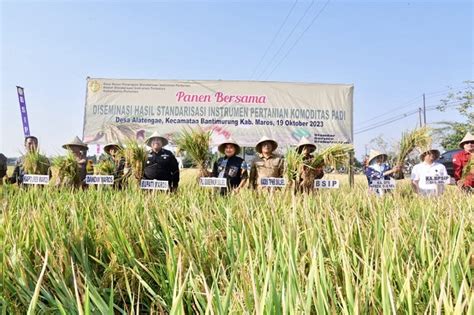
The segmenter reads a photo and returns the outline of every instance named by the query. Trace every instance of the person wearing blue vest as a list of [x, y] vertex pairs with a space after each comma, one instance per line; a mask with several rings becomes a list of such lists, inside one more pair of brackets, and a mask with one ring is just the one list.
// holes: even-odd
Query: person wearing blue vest
[[392, 167], [387, 163], [388, 155], [375, 150], [371, 150], [369, 156], [367, 164], [368, 164], [365, 170], [365, 174], [368, 180], [369, 190], [380, 196], [381, 196], [389, 190], [378, 188], [372, 188], [371, 186], [373, 181], [378, 180], [389, 180], [394, 174], [400, 170], [399, 166]]

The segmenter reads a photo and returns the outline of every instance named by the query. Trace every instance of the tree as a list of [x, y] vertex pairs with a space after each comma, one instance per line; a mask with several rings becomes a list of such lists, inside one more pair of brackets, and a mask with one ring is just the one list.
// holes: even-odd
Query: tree
[[437, 123], [440, 127], [435, 129], [435, 131], [440, 140], [440, 143], [446, 151], [459, 148], [458, 144], [469, 130], [472, 134], [474, 131], [474, 106], [473, 101], [474, 81], [465, 81], [465, 87], [458, 91], [451, 91], [446, 97], [440, 101], [442, 103], [436, 108], [441, 111], [444, 111], [448, 108], [455, 107], [461, 116], [465, 117], [466, 121], [464, 122], [444, 121]]

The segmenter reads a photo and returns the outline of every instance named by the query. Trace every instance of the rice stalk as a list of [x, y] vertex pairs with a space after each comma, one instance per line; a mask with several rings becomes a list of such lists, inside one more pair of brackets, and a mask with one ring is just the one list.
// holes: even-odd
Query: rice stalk
[[69, 149], [65, 156], [60, 156], [52, 159], [52, 177], [51, 182], [55, 185], [59, 186], [74, 187], [78, 186], [80, 182], [79, 173], [79, 166], [73, 153]]
[[[409, 155], [415, 148], [419, 148], [420, 150], [425, 151], [431, 149], [432, 139], [430, 134], [431, 130], [430, 128], [425, 126], [425, 127], [418, 128], [408, 132], [404, 132], [400, 141], [399, 149], [399, 153], [396, 159], [396, 165], [403, 166], [406, 159]], [[403, 178], [403, 171], [399, 170], [395, 176], [397, 178]]]
[[123, 150], [123, 155], [126, 161], [126, 168], [131, 170], [124, 175], [126, 182], [133, 184], [138, 184], [142, 178], [144, 174], [144, 169], [147, 158], [147, 152], [144, 146], [135, 141], [136, 140], [131, 140], [125, 143], [125, 147]]
[[38, 150], [33, 150], [26, 153], [23, 158], [23, 169], [26, 174], [47, 175], [50, 167], [50, 163], [47, 157], [41, 154], [40, 154]]
[[205, 131], [201, 129], [192, 129], [188, 130], [184, 130], [177, 136], [176, 143], [178, 147], [178, 152], [185, 152], [189, 155], [191, 159], [196, 165], [199, 171], [198, 177], [207, 177], [211, 174], [208, 170], [208, 166], [210, 162], [211, 156], [209, 148], [212, 131]]

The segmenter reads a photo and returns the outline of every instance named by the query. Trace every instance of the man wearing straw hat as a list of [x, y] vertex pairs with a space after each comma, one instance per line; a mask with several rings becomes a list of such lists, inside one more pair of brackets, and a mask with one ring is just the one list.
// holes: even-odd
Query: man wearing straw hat
[[110, 142], [104, 146], [104, 152], [108, 155], [110, 160], [113, 164], [115, 168], [114, 171], [114, 179], [116, 187], [121, 188], [121, 181], [123, 176], [125, 164], [125, 158], [121, 153], [123, 149], [122, 145], [117, 142]]
[[230, 191], [237, 192], [246, 184], [248, 175], [245, 161], [241, 157], [237, 156], [240, 152], [241, 148], [233, 138], [229, 138], [218, 146], [218, 151], [225, 156], [220, 158], [213, 165], [212, 177], [226, 178], [228, 187], [221, 189], [221, 194], [225, 194]]
[[388, 155], [375, 150], [371, 150], [367, 162], [367, 166], [365, 169], [365, 174], [367, 178], [370, 190], [380, 196], [384, 195], [388, 190], [377, 188], [374, 189], [370, 187], [373, 181], [378, 180], [390, 180], [394, 173], [399, 171], [401, 167], [397, 166], [393, 168], [387, 163]]
[[412, 185], [413, 188], [416, 193], [422, 196], [437, 196], [441, 195], [444, 191], [444, 184], [436, 183], [427, 183], [426, 178], [430, 176], [434, 177], [437, 176], [448, 176], [447, 171], [444, 165], [439, 163], [435, 162], [440, 156], [440, 151], [433, 149], [423, 150], [420, 156], [421, 163], [417, 164], [413, 167], [411, 175]]
[[72, 140], [62, 146], [65, 149], [71, 151], [75, 158], [78, 166], [78, 174], [79, 180], [83, 186], [87, 173], [87, 163], [88, 165], [87, 156], [88, 146], [83, 141], [79, 139], [76, 135]]
[[[23, 180], [24, 172], [23, 167], [24, 155], [22, 155], [16, 160], [14, 170], [12, 175], [9, 179], [9, 182], [13, 184], [15, 183], [22, 184]], [[38, 138], [34, 136], [26, 136], [24, 142], [24, 146], [26, 151], [25, 153], [37, 151], [38, 147]]]
[[155, 131], [151, 136], [147, 138], [145, 142], [151, 149], [148, 154], [147, 160], [145, 165], [144, 174], [144, 178], [150, 180], [159, 180], [168, 181], [170, 189], [170, 191], [175, 191], [178, 187], [180, 177], [179, 176], [179, 170], [178, 163], [172, 152], [162, 148], [168, 144], [168, 140], [160, 135]]
[[[302, 191], [308, 192], [314, 190], [314, 179], [321, 179], [324, 175], [323, 166], [314, 168], [307, 165], [303, 164], [300, 170], [298, 170], [298, 176], [297, 181], [299, 184], [298, 189]], [[296, 151], [303, 156], [303, 162], [307, 162], [313, 158], [312, 154], [316, 149], [316, 145], [307, 138], [302, 136], [297, 146]]]
[[279, 145], [276, 141], [265, 136], [263, 136], [257, 144], [255, 148], [258, 154], [252, 162], [251, 167], [249, 178], [249, 184], [251, 188], [255, 189], [260, 188], [260, 182], [261, 178], [266, 177], [283, 177], [284, 165], [284, 161], [282, 157], [273, 153]]
[[474, 157], [474, 136], [469, 131], [458, 145], [464, 150], [458, 153], [453, 156], [454, 178], [460, 188], [467, 192], [474, 192], [474, 168], [472, 160]]

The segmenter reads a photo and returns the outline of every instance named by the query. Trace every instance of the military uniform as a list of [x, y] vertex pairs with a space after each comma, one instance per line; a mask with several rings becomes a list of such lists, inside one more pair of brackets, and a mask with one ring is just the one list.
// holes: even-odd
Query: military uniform
[[[229, 158], [225, 157], [219, 158], [214, 164], [212, 173], [212, 177], [227, 178], [228, 191], [229, 190], [239, 187], [242, 180], [246, 180], [248, 177], [245, 161], [241, 158], [237, 156], [233, 156]], [[225, 188], [221, 190], [222, 195], [227, 192]]]
[[251, 168], [249, 178], [249, 182], [251, 188], [255, 189], [259, 187], [261, 178], [266, 177], [283, 177], [284, 167], [284, 161], [283, 157], [273, 154], [266, 158], [261, 153], [252, 161]]
[[162, 148], [159, 152], [149, 151], [144, 171], [144, 178], [150, 180], [165, 180], [169, 182], [169, 186], [172, 191], [178, 189], [179, 177], [179, 170], [178, 163], [175, 157], [171, 151]]

